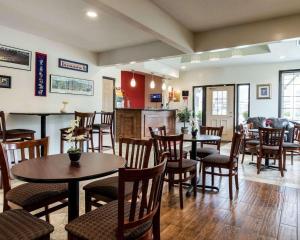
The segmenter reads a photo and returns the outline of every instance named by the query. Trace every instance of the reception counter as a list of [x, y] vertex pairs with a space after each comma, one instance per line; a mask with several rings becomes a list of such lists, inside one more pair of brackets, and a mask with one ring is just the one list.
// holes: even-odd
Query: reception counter
[[174, 134], [176, 131], [176, 110], [162, 109], [139, 109], [121, 108], [117, 108], [116, 111], [116, 139], [119, 139], [120, 136], [124, 137], [137, 138], [150, 138], [150, 133], [148, 128], [153, 126], [153, 128], [165, 125], [166, 126], [167, 134]]

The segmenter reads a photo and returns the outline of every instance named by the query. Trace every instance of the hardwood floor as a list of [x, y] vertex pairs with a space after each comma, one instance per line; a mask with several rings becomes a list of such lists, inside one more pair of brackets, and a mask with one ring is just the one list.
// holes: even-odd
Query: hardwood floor
[[223, 178], [220, 193], [213, 193], [207, 192], [204, 196], [199, 192], [196, 199], [192, 196], [184, 200], [184, 209], [180, 211], [178, 189], [176, 186], [173, 191], [169, 193], [165, 187], [162, 203], [161, 218], [161, 235], [163, 240], [180, 239], [214, 239], [218, 240], [233, 239], [271, 239], [294, 240], [300, 238], [300, 190], [281, 186], [267, 184], [244, 180], [240, 180], [240, 188], [237, 194], [234, 191], [234, 200], [230, 203], [226, 180]]

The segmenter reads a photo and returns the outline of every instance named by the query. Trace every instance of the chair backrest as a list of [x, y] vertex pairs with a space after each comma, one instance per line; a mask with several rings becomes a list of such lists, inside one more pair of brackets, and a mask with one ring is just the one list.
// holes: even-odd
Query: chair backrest
[[[121, 240], [125, 239], [124, 233], [130, 229], [137, 228], [142, 225], [153, 222], [153, 218], [159, 217], [164, 173], [166, 165], [166, 160], [163, 160], [160, 164], [153, 167], [154, 168], [138, 169], [133, 169], [123, 168], [119, 169], [119, 183], [118, 192], [119, 196], [118, 205], [118, 222], [117, 239]], [[130, 182], [133, 186], [131, 195], [129, 203], [127, 196], [125, 199], [125, 184]]]
[[114, 116], [114, 112], [101, 112], [101, 124], [111, 125], [110, 126], [112, 127], [113, 126]]
[[300, 125], [297, 124], [295, 125], [294, 126], [293, 141], [293, 142], [297, 142], [300, 143]]
[[162, 126], [155, 128], [149, 127], [149, 129], [152, 139], [154, 136], [155, 135], [165, 136], [167, 135], [166, 130], [166, 126]]
[[[219, 127], [201, 126], [200, 127], [200, 134], [209, 135], [219, 136], [221, 138], [222, 136], [224, 126]], [[221, 140], [217, 141], [210, 141], [202, 142], [201, 144], [202, 148], [204, 144], [210, 145], [214, 145], [216, 146], [218, 150], [220, 150]]]
[[28, 155], [28, 158], [38, 158], [42, 157], [41, 150], [41, 146], [45, 147], [44, 148], [44, 152], [43, 156], [47, 156], [48, 152], [48, 138], [49, 137], [38, 140], [33, 140], [21, 142], [2, 143], [0, 149], [0, 162], [1, 174], [3, 186], [4, 194], [3, 192], [4, 198], [4, 208], [6, 209], [7, 205], [7, 201], [5, 198], [6, 193], [11, 189], [10, 180], [9, 168], [8, 159], [8, 153], [13, 153], [11, 154], [14, 158], [18, 153], [16, 152], [20, 150], [21, 160], [22, 161], [26, 160], [26, 155]]
[[230, 153], [230, 163], [237, 162], [239, 156], [240, 150], [241, 142], [243, 138], [243, 133], [239, 132], [240, 133], [234, 133], [232, 140], [232, 143]]
[[75, 111], [75, 119], [80, 118], [79, 124], [79, 128], [83, 128], [92, 129], [92, 125], [93, 127], [96, 112], [79, 112]]
[[169, 153], [168, 160], [170, 162], [178, 162], [178, 167], [180, 168], [182, 167], [183, 153], [183, 134], [179, 134], [181, 135], [173, 135], [165, 136], [155, 135], [153, 136], [156, 155], [159, 157], [162, 153], [167, 152]]
[[273, 152], [278, 154], [279, 151], [282, 151], [282, 147], [284, 136], [284, 128], [259, 128], [260, 151], [261, 154], [263, 154], [267, 151], [273, 150]]
[[[126, 166], [127, 168], [131, 168], [138, 169], [147, 168], [149, 164], [150, 155], [152, 146], [152, 140], [133, 139], [131, 138], [122, 138], [122, 136], [119, 140], [119, 156], [124, 157], [126, 161]], [[125, 146], [125, 153], [123, 153], [123, 149]]]
[[6, 128], [5, 115], [3, 111], [0, 111], [0, 140], [1, 138], [4, 143], [6, 140]]

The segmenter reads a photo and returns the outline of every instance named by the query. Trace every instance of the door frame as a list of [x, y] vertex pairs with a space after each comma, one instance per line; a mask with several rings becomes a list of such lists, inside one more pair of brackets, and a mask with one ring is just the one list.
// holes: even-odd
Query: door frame
[[218, 84], [214, 85], [205, 85], [193, 86], [193, 94], [192, 103], [193, 117], [195, 117], [194, 100], [195, 100], [194, 93], [195, 88], [197, 88], [202, 87], [203, 91], [202, 102], [202, 110], [203, 108], [202, 115], [202, 125], [206, 126], [206, 102], [207, 88], [210, 87], [220, 87], [233, 86], [234, 93], [233, 100], [233, 134], [235, 131], [236, 124], [235, 126], [236, 118], [236, 84]]
[[249, 86], [248, 93], [248, 117], [250, 117], [250, 97], [251, 99], [250, 93], [251, 91], [250, 90], [251, 86], [250, 83], [242, 83], [240, 84], [236, 84], [237, 88], [236, 86], [236, 97], [237, 95], [236, 100], [236, 126], [238, 126], [239, 109], [238, 105], [239, 95], [239, 90], [238, 92], [239, 86], [246, 86], [244, 85], [248, 86], [247, 85]]
[[[110, 80], [113, 81], [113, 110], [114, 112], [116, 107], [115, 106], [116, 103], [115, 102], [115, 97], [116, 99], [115, 94], [115, 85], [116, 79], [111, 77], [103, 76], [102, 75], [102, 79], [106, 80]], [[102, 97], [102, 94], [101, 95]]]

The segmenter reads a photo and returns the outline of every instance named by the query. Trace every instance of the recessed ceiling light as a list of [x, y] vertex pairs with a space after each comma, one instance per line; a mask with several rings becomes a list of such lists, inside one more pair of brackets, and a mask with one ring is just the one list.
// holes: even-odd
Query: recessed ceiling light
[[285, 59], [287, 57], [285, 56], [280, 56], [280, 59]]
[[182, 70], [186, 69], [186, 66], [181, 66], [181, 69], [184, 69]]
[[97, 12], [93, 11], [88, 11], [87, 10], [86, 15], [91, 18], [96, 18], [98, 16]]

